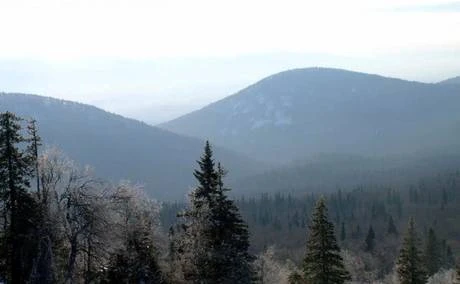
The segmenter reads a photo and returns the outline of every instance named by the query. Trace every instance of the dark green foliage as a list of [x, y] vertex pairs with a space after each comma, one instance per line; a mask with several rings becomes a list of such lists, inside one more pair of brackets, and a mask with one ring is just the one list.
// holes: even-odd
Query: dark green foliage
[[185, 218], [184, 231], [179, 249], [182, 259], [185, 279], [194, 283], [250, 283], [254, 277], [252, 266], [253, 256], [249, 254], [249, 235], [246, 223], [242, 219], [234, 202], [227, 197], [226, 192], [230, 190], [225, 188], [223, 182], [225, 171], [219, 164], [216, 169], [213, 159], [212, 147], [206, 142], [204, 153], [199, 162], [199, 169], [193, 173], [199, 185], [192, 193], [190, 207], [182, 216]]
[[371, 225], [369, 228], [365, 241], [365, 251], [371, 252], [374, 250], [375, 244], [375, 233]]
[[208, 201], [212, 201], [217, 193], [218, 179], [219, 178], [218, 173], [215, 169], [215, 166], [213, 158], [213, 153], [210, 145], [208, 141], [207, 141], [204, 149], [204, 153], [201, 158], [198, 162], [200, 169], [193, 172], [194, 176], [198, 182], [198, 185], [193, 194], [195, 199], [195, 203], [194, 204], [197, 208], [201, 207], [203, 202]]
[[430, 227], [428, 235], [425, 246], [424, 257], [424, 262], [426, 270], [428, 276], [431, 276], [438, 272], [441, 267], [442, 263], [441, 247], [434, 230]]
[[340, 254], [340, 250], [335, 237], [333, 224], [328, 219], [325, 201], [322, 197], [317, 203], [316, 207], [313, 213], [311, 224], [309, 227], [310, 231], [307, 243], [306, 255], [303, 262], [303, 266], [304, 276], [308, 283], [321, 284], [343, 283], [347, 280], [351, 280], [350, 274], [348, 272], [344, 267], [343, 260]]
[[441, 266], [446, 269], [449, 269], [454, 267], [456, 262], [455, 263], [455, 258], [452, 251], [452, 248], [448, 245], [447, 244], [445, 240], [443, 240], [443, 242], [441, 244]]
[[135, 283], [158, 284], [165, 283], [164, 278], [157, 262], [157, 253], [155, 249], [155, 245], [149, 237], [148, 233], [141, 229], [130, 233], [128, 237], [127, 244], [124, 250], [119, 250], [111, 257], [105, 280], [106, 283]]
[[346, 238], [346, 233], [345, 226], [344, 222], [342, 222], [341, 229], [340, 240], [343, 242]]
[[29, 136], [28, 140], [29, 144], [27, 148], [27, 150], [29, 154], [30, 159], [29, 164], [34, 166], [33, 167], [33, 172], [35, 176], [36, 180], [36, 189], [40, 199], [40, 180], [38, 170], [39, 172], [39, 166], [38, 161], [39, 153], [38, 155], [39, 148], [41, 145], [41, 139], [39, 135], [38, 136], [38, 131], [37, 124], [35, 120], [31, 120], [28, 125], [27, 127], [27, 131]]
[[33, 172], [34, 159], [27, 150], [27, 139], [23, 136], [21, 123], [22, 119], [10, 112], [0, 113], [0, 199], [2, 203], [3, 230], [2, 243], [2, 269], [1, 274], [6, 275], [6, 279], [11, 283], [24, 283], [29, 277], [32, 267], [32, 260], [36, 253], [36, 242], [33, 236], [35, 229], [34, 224], [37, 220], [37, 206], [35, 200], [28, 194], [29, 182]]
[[122, 252], [120, 252], [114, 255], [113, 255], [110, 261], [105, 282], [108, 283], [129, 283], [131, 274], [130, 265], [130, 261], [128, 257]]
[[387, 233], [391, 235], [398, 235], [398, 232], [392, 216], [390, 215], [388, 223]]
[[352, 238], [356, 239], [360, 239], [360, 238], [362, 234], [360, 225], [358, 223], [354, 229], [352, 233]]
[[294, 272], [293, 273], [289, 275], [288, 282], [290, 284], [305, 284], [309, 283], [299, 274], [300, 273]]
[[397, 262], [397, 270], [399, 278], [401, 284], [421, 284], [426, 282], [427, 278], [426, 272], [424, 266], [422, 255], [419, 248], [420, 243], [416, 232], [415, 223], [412, 217], [409, 222], [407, 232], [404, 238], [401, 250]]

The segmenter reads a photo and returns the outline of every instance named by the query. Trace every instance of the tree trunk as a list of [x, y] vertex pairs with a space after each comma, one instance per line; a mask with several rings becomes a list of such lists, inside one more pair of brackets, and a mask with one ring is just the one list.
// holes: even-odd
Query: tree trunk
[[75, 268], [76, 259], [77, 255], [77, 241], [76, 237], [73, 237], [70, 242], [71, 246], [71, 247], [68, 260], [67, 269], [65, 279], [65, 283], [69, 283], [67, 284], [73, 283], [73, 276]]

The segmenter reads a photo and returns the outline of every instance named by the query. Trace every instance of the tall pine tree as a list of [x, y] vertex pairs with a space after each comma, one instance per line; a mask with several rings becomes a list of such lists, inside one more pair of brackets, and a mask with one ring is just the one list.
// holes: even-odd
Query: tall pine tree
[[340, 254], [340, 249], [337, 243], [334, 231], [334, 225], [328, 220], [326, 202], [322, 197], [317, 203], [312, 218], [307, 246], [306, 255], [304, 259], [303, 266], [304, 276], [308, 283], [323, 284], [332, 284], [343, 283], [347, 280], [351, 279], [349, 272], [345, 269], [343, 260]]
[[439, 243], [434, 230], [430, 227], [428, 234], [425, 247], [424, 256], [424, 262], [427, 274], [431, 276], [438, 272], [442, 264], [440, 243]]
[[345, 225], [343, 221], [341, 225], [341, 230], [340, 239], [342, 242], [345, 241], [346, 238], [346, 234]]
[[419, 241], [416, 230], [415, 225], [414, 219], [412, 217], [409, 222], [407, 232], [404, 238], [403, 243], [397, 262], [397, 270], [399, 278], [401, 284], [421, 284], [426, 282], [427, 278], [421, 253], [419, 249]]
[[203, 157], [198, 161], [199, 169], [194, 171], [194, 175], [198, 182], [197, 188], [190, 195], [190, 208], [182, 215], [185, 219], [184, 233], [180, 250], [182, 253], [185, 279], [194, 283], [251, 283], [254, 277], [252, 265], [253, 256], [249, 254], [249, 235], [246, 223], [242, 219], [238, 209], [232, 200], [228, 199], [226, 192], [230, 190], [224, 187], [223, 179], [225, 172], [220, 164], [216, 167], [213, 158], [213, 154], [210, 144], [206, 142]]
[[390, 215], [388, 224], [387, 233], [391, 235], [398, 235], [398, 232], [395, 224], [394, 221], [393, 217]]
[[374, 250], [375, 244], [375, 233], [373, 229], [372, 224], [369, 228], [368, 233], [365, 240], [365, 250], [369, 252], [371, 252]]
[[10, 112], [0, 113], [0, 199], [2, 203], [3, 214], [2, 255], [2, 273], [6, 278], [9, 283], [24, 283], [28, 278], [31, 268], [31, 261], [35, 256], [35, 240], [33, 236], [34, 226], [37, 210], [35, 201], [28, 192], [29, 182], [33, 173], [33, 159], [30, 155], [25, 144], [28, 140], [23, 136], [21, 124], [22, 119]]

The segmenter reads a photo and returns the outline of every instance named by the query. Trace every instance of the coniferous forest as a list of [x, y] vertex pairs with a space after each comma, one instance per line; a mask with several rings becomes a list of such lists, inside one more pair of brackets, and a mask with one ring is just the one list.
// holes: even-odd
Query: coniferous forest
[[4, 283], [323, 283], [451, 283], [458, 277], [455, 271], [457, 254], [460, 250], [458, 217], [460, 213], [460, 172], [452, 172], [426, 178], [411, 186], [398, 188], [381, 186], [340, 189], [330, 194], [263, 194], [259, 197], [232, 197], [224, 181], [228, 170], [214, 159], [212, 145], [207, 141], [193, 173], [197, 186], [190, 191], [187, 203], [159, 202], [146, 195], [140, 186], [126, 182], [113, 184], [98, 178], [90, 167], [80, 167], [57, 148], [45, 148], [41, 143], [39, 122], [21, 118], [10, 112], [0, 113], [1, 234], [0, 243], [0, 277]]

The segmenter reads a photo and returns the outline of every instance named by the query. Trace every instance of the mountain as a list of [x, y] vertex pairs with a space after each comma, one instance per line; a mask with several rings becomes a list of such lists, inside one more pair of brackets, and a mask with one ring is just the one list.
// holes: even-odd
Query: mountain
[[[196, 166], [196, 161], [201, 154], [204, 144], [202, 140], [185, 137], [145, 124], [141, 122], [110, 113], [89, 105], [33, 95], [0, 93], [0, 111], [11, 111], [22, 117], [32, 117], [37, 120], [40, 134], [45, 144], [58, 147], [80, 164], [93, 166], [97, 175], [104, 178], [115, 181], [126, 179], [143, 184], [146, 190], [154, 197], [161, 199], [183, 199], [190, 188], [194, 185], [193, 170]], [[222, 148], [215, 147], [216, 156], [229, 171], [229, 179], [238, 178], [254, 172], [262, 165], [244, 156]]]
[[268, 77], [242, 90], [235, 94], [196, 111], [160, 125], [164, 129], [188, 136], [211, 139], [217, 144], [261, 160], [281, 162], [287, 162], [312, 156], [319, 153], [341, 153], [372, 156], [403, 154], [430, 149], [456, 148], [460, 139], [460, 86], [454, 85], [420, 83], [337, 69], [315, 68], [308, 68], [285, 71]]
[[453, 78], [452, 78], [439, 82], [439, 84], [448, 85], [460, 85], [460, 76], [458, 76]]

